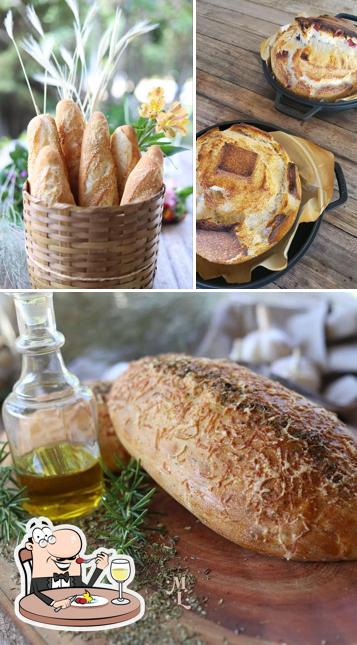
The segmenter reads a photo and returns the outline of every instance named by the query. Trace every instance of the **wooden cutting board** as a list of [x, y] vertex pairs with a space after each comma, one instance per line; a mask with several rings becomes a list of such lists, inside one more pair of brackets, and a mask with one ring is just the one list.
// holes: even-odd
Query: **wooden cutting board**
[[205, 636], [207, 643], [222, 643], [224, 636], [231, 643], [259, 645], [263, 642], [278, 645], [352, 645], [357, 643], [357, 562], [321, 563], [306, 563], [290, 562], [256, 554], [231, 543], [204, 526], [187, 511], [166, 494], [162, 494], [156, 505], [167, 515], [163, 520], [171, 535], [179, 535], [178, 549], [181, 561], [197, 576], [196, 595], [208, 598], [206, 605], [207, 616], [197, 619], [190, 611], [186, 611], [182, 622], [187, 621]]
[[[162, 521], [171, 536], [178, 536], [178, 564], [192, 572], [196, 577], [195, 595], [207, 600], [204, 604], [206, 615], [198, 615], [189, 609], [185, 609], [180, 622], [186, 625], [208, 645], [354, 645], [357, 641], [357, 562], [345, 563], [296, 563], [258, 555], [229, 542], [201, 524], [198, 520], [164, 492], [159, 492], [154, 507], [164, 514]], [[4, 610], [28, 643], [38, 644], [49, 642], [58, 645], [81, 642], [77, 636], [33, 627], [19, 621], [14, 614], [13, 601], [18, 592], [14, 582], [14, 571], [10, 564], [2, 561], [0, 569], [0, 608]], [[93, 641], [99, 645], [107, 645], [105, 634], [100, 632]], [[184, 592], [182, 598], [186, 605]]]

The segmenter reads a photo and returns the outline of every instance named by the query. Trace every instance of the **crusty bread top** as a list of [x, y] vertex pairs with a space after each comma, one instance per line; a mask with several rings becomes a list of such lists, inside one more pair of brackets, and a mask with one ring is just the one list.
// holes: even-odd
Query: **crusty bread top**
[[122, 197], [127, 179], [129, 175], [140, 159], [141, 155], [135, 130], [131, 125], [124, 125], [117, 128], [113, 133], [111, 137], [111, 149], [116, 167], [119, 196], [119, 200]]
[[260, 551], [293, 559], [322, 560], [352, 559], [357, 557], [357, 443], [352, 434], [336, 416], [286, 388], [243, 367], [226, 360], [213, 360], [172, 354], [145, 358], [134, 362], [115, 382], [109, 398], [110, 412], [120, 438], [131, 454], [140, 459], [147, 470], [165, 489], [216, 531], [238, 543]]
[[272, 69], [279, 82], [290, 91], [299, 95], [317, 99], [332, 100], [342, 98], [351, 94], [357, 89], [357, 25], [351, 21], [328, 16], [297, 17], [293, 23], [283, 28], [277, 33], [271, 49], [270, 60]]
[[70, 187], [62, 156], [56, 147], [48, 145], [40, 149], [34, 166], [31, 187], [31, 194], [48, 206], [52, 206], [55, 204], [74, 204], [75, 202]]
[[163, 155], [159, 146], [152, 146], [143, 155], [130, 174], [127, 180], [121, 202], [122, 205], [144, 200], [149, 199], [155, 195], [161, 190], [163, 182]]
[[159, 145], [153, 145], [148, 148], [147, 153], [148, 157], [156, 161], [162, 171], [164, 156], [162, 151]]
[[68, 172], [71, 189], [76, 201], [78, 198], [78, 182], [80, 158], [82, 141], [85, 124], [85, 120], [79, 107], [72, 99], [66, 99], [58, 102], [56, 108], [56, 124], [62, 151], [64, 157]]
[[62, 154], [59, 138], [54, 118], [48, 114], [40, 114], [31, 119], [27, 127], [28, 159], [28, 179], [31, 184], [34, 166], [38, 155], [40, 151], [44, 146], [49, 145], [58, 149], [58, 151]]
[[94, 112], [86, 126], [84, 131], [82, 143], [79, 174], [79, 205], [84, 206], [110, 206], [117, 205], [119, 201], [118, 191], [115, 167], [114, 161], [110, 147], [110, 139], [108, 123], [104, 114], [100, 112]]
[[216, 128], [210, 130], [197, 140], [197, 253], [209, 261], [228, 264], [237, 264], [254, 258], [270, 249], [290, 230], [297, 216], [301, 199], [301, 184], [296, 165], [292, 163], [282, 146], [268, 133], [249, 125], [243, 124], [233, 126], [222, 131]]
[[317, 17], [301, 17], [299, 16], [295, 19], [301, 27], [303, 32], [306, 34], [311, 27], [316, 31], [328, 33], [332, 34], [336, 38], [341, 38], [341, 42], [343, 42], [342, 38], [345, 37], [357, 38], [357, 23], [350, 20], [327, 15], [321, 15]]

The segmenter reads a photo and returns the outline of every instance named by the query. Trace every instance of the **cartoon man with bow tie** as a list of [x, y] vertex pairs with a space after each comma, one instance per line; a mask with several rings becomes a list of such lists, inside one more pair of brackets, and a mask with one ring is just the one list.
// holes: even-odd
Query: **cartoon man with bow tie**
[[[30, 591], [48, 605], [53, 607], [57, 611], [69, 607], [71, 602], [70, 591], [66, 593], [66, 589], [73, 587], [93, 587], [109, 564], [109, 555], [104, 550], [95, 554], [95, 568], [89, 580], [85, 582], [82, 578], [81, 566], [86, 560], [80, 556], [81, 551], [85, 551], [86, 547], [85, 539], [81, 531], [73, 526], [54, 527], [47, 518], [36, 518], [28, 523], [25, 537], [17, 556], [21, 561], [22, 566], [27, 561], [31, 561], [31, 580]], [[55, 601], [45, 593], [47, 589], [63, 588], [63, 598]]]

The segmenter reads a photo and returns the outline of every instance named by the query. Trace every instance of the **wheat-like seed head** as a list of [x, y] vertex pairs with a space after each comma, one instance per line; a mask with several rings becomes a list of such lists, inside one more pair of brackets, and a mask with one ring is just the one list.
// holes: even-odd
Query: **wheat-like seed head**
[[44, 32], [40, 21], [33, 6], [34, 5], [30, 5], [26, 7], [26, 12], [28, 19], [40, 36], [44, 37]]
[[12, 40], [14, 39], [13, 34], [13, 17], [12, 12], [13, 11], [9, 10], [5, 17], [4, 24], [7, 33], [10, 39]]
[[[73, 53], [61, 45], [59, 51], [63, 64], [59, 61], [55, 53], [53, 43], [44, 32], [41, 22], [32, 5], [26, 7], [26, 15], [36, 33], [36, 37], [31, 35], [23, 40], [22, 47], [38, 64], [45, 73], [37, 74], [33, 77], [44, 85], [44, 107], [46, 103], [47, 85], [56, 86], [60, 98], [73, 98], [77, 103], [87, 119], [102, 99], [116, 71], [122, 54], [134, 38], [145, 34], [158, 27], [146, 21], [140, 21], [119, 38], [122, 13], [120, 9], [116, 9], [114, 19], [99, 41], [98, 50], [90, 71], [95, 78], [99, 79], [93, 88], [89, 86], [89, 68], [86, 57], [86, 46], [94, 26], [94, 20], [97, 14], [97, 6], [94, 1], [81, 24], [77, 0], [65, 0], [74, 17], [73, 27], [75, 46]], [[4, 22], [5, 28], [15, 47], [24, 72], [27, 84], [37, 112], [39, 114], [21, 56], [13, 36], [13, 13], [9, 11]], [[85, 88], [85, 97], [81, 95]]]

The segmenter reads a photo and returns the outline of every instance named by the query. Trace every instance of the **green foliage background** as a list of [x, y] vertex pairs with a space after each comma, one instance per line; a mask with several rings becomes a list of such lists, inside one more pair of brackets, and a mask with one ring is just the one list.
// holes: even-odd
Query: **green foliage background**
[[[192, 2], [188, 0], [127, 0], [121, 4], [125, 18], [125, 28], [129, 27], [139, 20], [146, 19], [159, 24], [159, 28], [131, 44], [121, 60], [121, 69], [125, 69], [129, 79], [135, 84], [143, 77], [160, 76], [158, 77], [172, 76], [180, 87], [192, 74]], [[34, 114], [32, 104], [14, 48], [5, 31], [1, 26], [0, 34], [0, 136], [18, 137]], [[46, 31], [52, 33], [56, 43], [71, 47], [72, 15], [64, 0], [31, 0]], [[12, 0], [0, 0], [0, 22], [2, 26], [7, 11], [12, 8], [14, 16], [14, 29], [17, 41], [32, 33], [21, 2]], [[99, 14], [96, 25], [97, 35], [93, 36], [91, 43], [94, 55], [101, 35], [113, 18], [114, 12], [119, 3], [114, 0], [98, 0]], [[24, 52], [27, 70], [30, 75], [41, 70]], [[117, 110], [120, 115], [121, 105], [112, 100], [102, 108], [111, 113]], [[57, 98], [55, 90], [51, 89], [49, 96], [49, 111], [53, 111]], [[91, 0], [77, 0], [82, 16], [91, 4]], [[41, 86], [33, 84], [36, 94], [42, 96]]]

